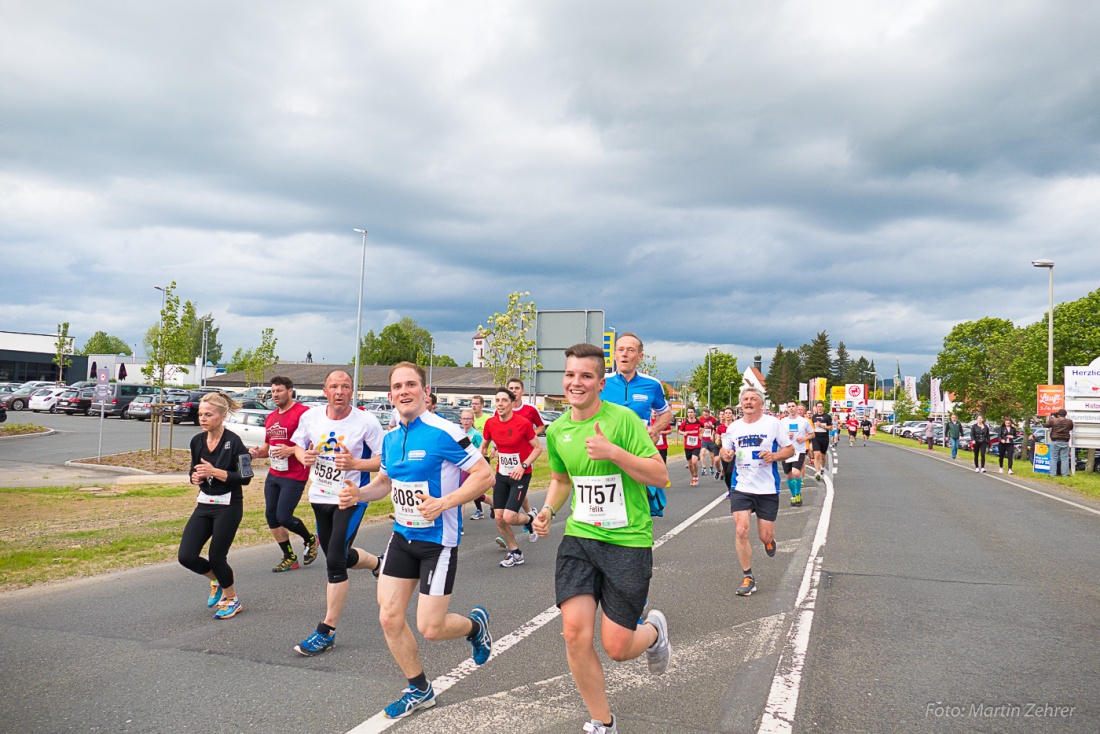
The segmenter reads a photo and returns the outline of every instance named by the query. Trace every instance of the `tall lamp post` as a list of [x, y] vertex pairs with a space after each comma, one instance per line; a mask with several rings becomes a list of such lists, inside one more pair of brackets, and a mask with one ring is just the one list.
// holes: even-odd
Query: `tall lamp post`
[[1054, 361], [1053, 352], [1053, 310], [1054, 306], [1053, 285], [1053, 275], [1054, 261], [1048, 259], [1032, 260], [1032, 266], [1039, 268], [1047, 268], [1049, 271], [1049, 300], [1048, 323], [1048, 351], [1047, 384], [1053, 384], [1053, 365]]
[[363, 291], [365, 274], [366, 240], [367, 233], [366, 229], [353, 228], [353, 232], [362, 233], [362, 253], [357, 316], [357, 325], [355, 345], [353, 385], [353, 398], [352, 405], [356, 408], [359, 397], [360, 359], [360, 347]]
[[207, 338], [207, 328], [211, 319], [202, 318], [203, 327], [200, 373], [200, 386], [205, 387], [205, 371], [207, 359], [207, 349], [208, 345]]
[[428, 376], [429, 387], [434, 391], [434, 384], [432, 378], [432, 372], [434, 360], [434, 338], [429, 334], [430, 344], [429, 369]]
[[711, 409], [711, 386], [712, 364], [712, 354], [717, 351], [717, 347], [713, 346], [708, 349], [707, 359], [708, 373], [708, 395], [707, 406], [708, 410]]
[[164, 371], [163, 358], [164, 350], [164, 312], [166, 301], [166, 295], [167, 287], [154, 286], [155, 289], [161, 291], [162, 295], [162, 307], [160, 315], [160, 327], [159, 327], [155, 358], [158, 362], [160, 366], [160, 374], [158, 384], [158, 403], [163, 403], [163, 393]]

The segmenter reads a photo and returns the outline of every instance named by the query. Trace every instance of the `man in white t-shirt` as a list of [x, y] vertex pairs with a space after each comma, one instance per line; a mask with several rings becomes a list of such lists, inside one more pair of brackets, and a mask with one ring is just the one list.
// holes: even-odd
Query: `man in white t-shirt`
[[787, 415], [780, 419], [794, 446], [795, 454], [783, 462], [783, 468], [787, 484], [791, 494], [790, 506], [800, 506], [802, 502], [801, 494], [803, 469], [807, 456], [807, 444], [811, 440], [815, 432], [813, 424], [799, 411], [800, 405], [792, 400], [787, 403]]
[[736, 591], [736, 595], [749, 596], [757, 589], [751, 567], [752, 550], [749, 539], [750, 515], [756, 513], [759, 536], [769, 557], [774, 556], [776, 549], [774, 533], [780, 487], [779, 463], [794, 455], [794, 446], [786, 430], [775, 417], [763, 413], [765, 397], [761, 388], [747, 385], [740, 390], [739, 403], [744, 416], [730, 425], [722, 435], [721, 459], [730, 463], [731, 481], [730, 504], [736, 527], [735, 547], [743, 570], [743, 582]]
[[294, 648], [300, 655], [313, 656], [334, 647], [336, 629], [348, 592], [348, 569], [368, 569], [377, 576], [380, 558], [352, 545], [367, 506], [364, 502], [343, 510], [339, 506], [339, 493], [347, 480], [360, 487], [370, 481], [370, 473], [379, 470], [384, 432], [375, 415], [352, 407], [352, 379], [344, 370], [335, 370], [326, 377], [324, 391], [328, 405], [314, 407], [303, 413], [292, 439], [297, 459], [309, 469], [308, 497], [315, 514], [320, 545], [325, 554], [328, 577], [325, 618], [313, 633]]

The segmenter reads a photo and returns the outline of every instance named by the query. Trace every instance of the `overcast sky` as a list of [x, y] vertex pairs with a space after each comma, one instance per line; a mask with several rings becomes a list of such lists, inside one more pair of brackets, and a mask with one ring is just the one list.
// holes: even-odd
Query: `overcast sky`
[[263, 327], [274, 327], [281, 358], [347, 361], [354, 351], [361, 242], [353, 227], [369, 229], [363, 332], [410, 316], [437, 335], [440, 350], [465, 363], [475, 329], [516, 290], [527, 290], [542, 309], [604, 309], [608, 325], [641, 333], [664, 378], [675, 378], [718, 344], [747, 366], [754, 352], [807, 343], [821, 329], [891, 375], [896, 357], [907, 375], [927, 370], [953, 324], [992, 315], [1024, 324], [1044, 318], [1048, 278], [1030, 260], [1054, 259], [1056, 301], [1076, 299], [1100, 286], [1100, 4], [1083, 0], [631, 2], [85, 2], [0, 0], [0, 330], [49, 333], [66, 320], [79, 345], [98, 329], [137, 344], [158, 317], [161, 295], [152, 287], [176, 280], [179, 296], [214, 314], [226, 352], [258, 345]]

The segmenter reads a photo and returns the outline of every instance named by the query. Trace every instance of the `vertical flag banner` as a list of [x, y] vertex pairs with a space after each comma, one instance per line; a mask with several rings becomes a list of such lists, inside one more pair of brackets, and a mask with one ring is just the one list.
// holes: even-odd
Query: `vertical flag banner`
[[616, 336], [616, 331], [605, 331], [603, 335], [603, 345], [605, 361], [605, 374], [611, 374], [615, 372], [614, 355]]
[[808, 393], [808, 387], [807, 383], [799, 383], [799, 401], [806, 401], [810, 399]]
[[918, 404], [917, 389], [917, 378], [912, 376], [907, 376], [904, 378], [905, 390], [910, 399], [914, 404]]
[[944, 408], [943, 397], [941, 393], [941, 378], [931, 378], [931, 404], [930, 413], [944, 413]]

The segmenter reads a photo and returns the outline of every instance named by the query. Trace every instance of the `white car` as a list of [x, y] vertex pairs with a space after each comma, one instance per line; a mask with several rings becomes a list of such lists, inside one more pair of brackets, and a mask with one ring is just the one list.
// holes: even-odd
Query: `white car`
[[266, 430], [265, 425], [267, 416], [272, 412], [267, 410], [243, 409], [228, 415], [225, 419], [224, 424], [226, 428], [239, 436], [246, 447], [260, 447], [266, 443]]
[[55, 387], [51, 388], [43, 388], [32, 394], [28, 407], [33, 412], [49, 411], [51, 413], [56, 413], [58, 400], [62, 394], [68, 390], [67, 386], [60, 388]]

